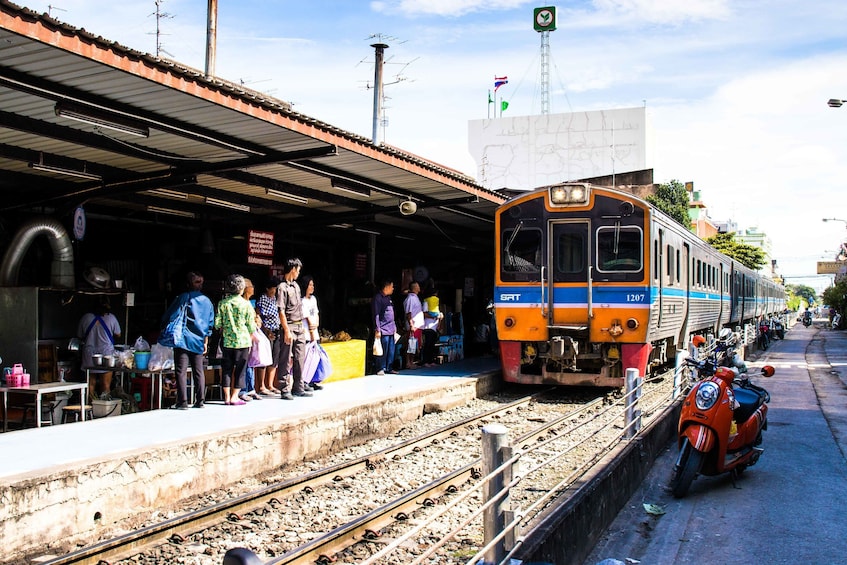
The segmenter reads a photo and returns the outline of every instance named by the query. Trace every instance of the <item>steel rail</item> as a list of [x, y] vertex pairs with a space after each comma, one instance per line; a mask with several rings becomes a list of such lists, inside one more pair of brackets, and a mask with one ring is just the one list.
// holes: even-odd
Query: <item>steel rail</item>
[[45, 562], [45, 565], [100, 565], [138, 553], [147, 548], [167, 542], [180, 542], [195, 533], [225, 520], [236, 521], [243, 515], [296, 491], [306, 490], [351, 476], [366, 470], [373, 470], [380, 461], [406, 454], [436, 440], [449, 436], [459, 429], [495, 415], [513, 410], [549, 393], [551, 389], [545, 389], [483, 413], [468, 417], [458, 422], [449, 424], [425, 434], [350, 461], [344, 462], [250, 492], [196, 511], [188, 512], [167, 520], [90, 545]]

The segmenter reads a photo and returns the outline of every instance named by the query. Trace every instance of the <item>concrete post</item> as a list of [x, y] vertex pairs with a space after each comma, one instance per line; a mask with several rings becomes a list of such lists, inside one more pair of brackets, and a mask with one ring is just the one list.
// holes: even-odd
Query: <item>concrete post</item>
[[[482, 449], [483, 475], [487, 476], [500, 466], [505, 459], [503, 447], [508, 447], [507, 428], [500, 424], [489, 424], [482, 429]], [[510, 499], [507, 494], [497, 502], [486, 508], [483, 514], [484, 532], [484, 544], [488, 545], [505, 527], [506, 512], [510, 510]], [[505, 485], [505, 472], [500, 472], [485, 483], [483, 490], [483, 501], [488, 502], [503, 490]], [[500, 563], [506, 556], [505, 542], [501, 539], [488, 550], [485, 555], [484, 563]]]

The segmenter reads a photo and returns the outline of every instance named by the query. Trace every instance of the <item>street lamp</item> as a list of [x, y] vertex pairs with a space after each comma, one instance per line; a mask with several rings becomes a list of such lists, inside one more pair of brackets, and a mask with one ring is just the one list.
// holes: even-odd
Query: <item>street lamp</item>
[[845, 223], [845, 228], [847, 228], [847, 220], [835, 218], [823, 218], [822, 221], [824, 222], [833, 221], [837, 221]]
[[844, 102], [847, 102], [847, 100], [835, 99], [831, 99], [828, 101], [828, 105], [833, 108], [840, 108]]

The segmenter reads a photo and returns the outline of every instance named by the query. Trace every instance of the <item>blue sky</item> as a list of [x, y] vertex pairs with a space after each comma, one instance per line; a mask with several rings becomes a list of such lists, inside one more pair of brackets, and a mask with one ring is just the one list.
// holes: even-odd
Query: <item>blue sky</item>
[[[847, 3], [836, 0], [797, 1], [777, 0], [598, 0], [558, 3], [558, 29], [551, 33], [551, 112], [563, 112], [646, 106], [655, 135], [652, 160], [657, 183], [675, 179], [694, 182], [715, 219], [733, 218], [742, 227], [758, 226], [771, 237], [781, 272], [786, 276], [814, 275], [816, 260], [828, 260], [847, 233], [847, 222], [821, 222], [822, 217], [847, 218], [847, 109], [831, 109], [825, 102], [830, 98], [847, 98]], [[510, 102], [506, 116], [540, 113], [540, 38], [532, 28], [532, 8], [553, 4], [512, 0], [397, 0], [365, 1], [219, 0], [216, 74], [293, 103], [296, 111], [370, 138], [372, 126], [373, 35], [388, 43], [385, 82], [403, 79], [387, 88], [385, 142], [474, 176], [475, 166], [467, 151], [467, 121], [487, 117], [487, 95], [495, 76], [508, 75], [509, 83], [497, 92]], [[23, 4], [55, 18], [140, 51], [156, 53], [155, 1], [53, 0]], [[160, 0], [162, 54], [199, 69], [204, 68], [206, 0]], [[827, 279], [788, 279], [821, 288]]]

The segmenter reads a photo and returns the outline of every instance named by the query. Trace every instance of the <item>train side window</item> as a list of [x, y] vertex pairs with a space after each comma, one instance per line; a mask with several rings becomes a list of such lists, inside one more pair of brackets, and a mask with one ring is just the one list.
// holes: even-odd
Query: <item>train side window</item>
[[501, 249], [501, 265], [502, 277], [504, 281], [524, 281], [533, 280], [538, 277], [543, 257], [542, 230], [534, 227], [518, 226], [517, 228], [504, 230], [502, 234]]
[[671, 245], [667, 245], [666, 262], [666, 272], [668, 279], [669, 284], [672, 284], [674, 279], [674, 268], [673, 260], [674, 256], [673, 252], [673, 248]]
[[696, 284], [701, 286], [702, 282], [702, 277], [701, 279], [702, 271], [702, 264], [699, 258], [696, 262]]
[[680, 250], [676, 250], [676, 282], [679, 283], [681, 282], [680, 273], [680, 260], [681, 256], [680, 254]]
[[600, 272], [637, 272], [642, 270], [643, 261], [642, 254], [643, 245], [642, 232], [638, 227], [599, 227], [597, 231], [597, 267]]

